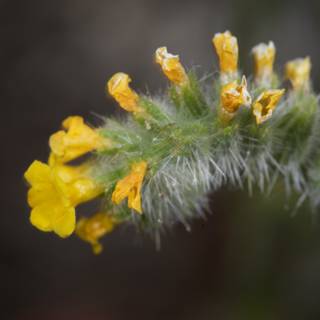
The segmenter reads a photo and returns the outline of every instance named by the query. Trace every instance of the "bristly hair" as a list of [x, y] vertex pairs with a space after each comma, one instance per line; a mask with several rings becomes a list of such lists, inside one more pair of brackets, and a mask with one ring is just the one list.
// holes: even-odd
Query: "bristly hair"
[[[270, 119], [260, 126], [255, 125], [250, 108], [239, 109], [237, 116], [227, 125], [223, 124], [218, 117], [219, 98], [208, 89], [213, 82], [219, 85], [219, 80], [206, 77], [206, 81], [198, 81], [192, 72], [189, 76], [196, 88], [196, 93], [191, 90], [179, 101], [176, 96], [180, 94], [174, 86], [169, 88], [168, 95], [155, 98], [144, 96], [144, 103], [149, 103], [149, 107], [161, 111], [162, 119], [155, 124], [147, 121], [137, 122], [130, 118], [124, 121], [106, 119], [105, 125], [101, 129], [102, 134], [114, 141], [116, 148], [98, 154], [94, 168], [94, 177], [107, 186], [106, 190], [112, 189], [117, 180], [129, 170], [130, 163], [146, 158], [150, 169], [142, 188], [143, 215], [140, 216], [123, 206], [119, 215], [151, 232], [167, 228], [179, 221], [189, 228], [190, 219], [203, 216], [207, 201], [207, 193], [228, 185], [237, 188], [247, 188], [250, 194], [256, 188], [268, 195], [278, 180], [282, 178], [288, 194], [296, 192], [301, 195], [300, 200], [311, 199], [313, 205], [317, 207], [320, 196], [310, 184], [315, 177], [310, 170], [314, 170], [320, 155], [318, 149], [319, 143], [320, 117], [317, 99], [311, 91], [300, 95], [290, 95], [279, 104]], [[106, 192], [107, 202], [106, 210], [110, 210], [110, 193]], [[249, 87], [255, 85], [250, 82]]]

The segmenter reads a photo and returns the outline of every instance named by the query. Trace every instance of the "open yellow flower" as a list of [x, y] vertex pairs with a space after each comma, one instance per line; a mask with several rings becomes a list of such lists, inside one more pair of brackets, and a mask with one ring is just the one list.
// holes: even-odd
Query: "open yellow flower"
[[85, 124], [83, 118], [79, 116], [70, 116], [63, 121], [62, 126], [65, 130], [61, 130], [51, 135], [49, 142], [50, 147], [52, 152], [52, 159], [54, 158], [56, 162], [65, 163], [77, 158], [91, 151], [101, 148], [110, 144], [110, 143], [107, 139], [103, 138], [94, 130]]
[[298, 58], [290, 61], [286, 63], [285, 68], [285, 75], [286, 79], [289, 79], [294, 89], [294, 90], [307, 89], [309, 88], [310, 76], [311, 66], [311, 62], [309, 57], [305, 57], [307, 58]]
[[232, 35], [228, 30], [223, 33], [219, 33], [215, 34], [212, 40], [214, 46], [219, 59], [220, 69], [222, 77], [228, 78], [233, 77], [237, 75], [238, 61], [238, 47], [237, 38]]
[[139, 98], [138, 94], [130, 88], [129, 84], [132, 80], [127, 74], [119, 72], [113, 75], [107, 84], [107, 89], [109, 93], [119, 104], [122, 108], [129, 112], [138, 113], [142, 111], [138, 104]]
[[100, 254], [103, 249], [103, 247], [99, 241], [100, 238], [109, 233], [112, 232], [117, 223], [116, 219], [106, 213], [100, 212], [88, 218], [83, 217], [77, 222], [76, 229], [76, 233], [79, 237], [81, 239], [91, 244], [94, 254]]
[[222, 87], [220, 95], [221, 106], [223, 111], [231, 115], [234, 115], [238, 109], [242, 106], [250, 106], [251, 102], [251, 97], [247, 89], [247, 81], [244, 75], [242, 79], [240, 86], [237, 81], [230, 82]]
[[271, 40], [268, 44], [262, 43], [254, 47], [252, 51], [254, 59], [255, 73], [255, 81], [259, 84], [269, 84], [272, 78], [273, 72], [273, 65], [274, 63], [276, 50], [273, 42]]
[[147, 162], [142, 161], [132, 165], [130, 174], [117, 182], [115, 189], [112, 195], [112, 201], [116, 204], [118, 204], [128, 196], [128, 207], [133, 209], [142, 214], [141, 201], [141, 190], [142, 184], [147, 168]]
[[253, 106], [253, 114], [255, 115], [257, 124], [260, 124], [264, 122], [269, 119], [272, 115], [273, 110], [275, 109], [278, 103], [283, 95], [285, 91], [284, 89], [279, 90], [278, 89], [274, 90], [268, 90], [261, 93], [258, 98], [254, 101]]
[[27, 170], [24, 175], [31, 187], [28, 193], [28, 205], [32, 208], [30, 220], [33, 225], [40, 230], [48, 232], [53, 231], [61, 237], [67, 237], [74, 231], [75, 225], [75, 206], [85, 201], [91, 200], [99, 195], [102, 191], [101, 187], [92, 181], [86, 174], [87, 169], [83, 167], [77, 168], [61, 165], [51, 167], [48, 165], [39, 161], [34, 161]]
[[184, 68], [180, 62], [179, 57], [178, 55], [174, 55], [167, 52], [167, 48], [165, 47], [161, 47], [156, 50], [155, 55], [155, 62], [162, 66], [161, 67], [164, 73], [170, 81], [179, 86], [186, 85], [184, 84], [188, 83], [188, 78]]

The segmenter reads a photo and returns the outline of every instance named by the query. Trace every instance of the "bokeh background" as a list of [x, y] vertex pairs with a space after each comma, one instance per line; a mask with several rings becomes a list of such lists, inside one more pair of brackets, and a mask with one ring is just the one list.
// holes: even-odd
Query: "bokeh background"
[[[198, 65], [200, 72], [209, 73], [216, 71], [217, 62], [211, 46], [211, 38], [215, 32], [230, 30], [237, 36], [240, 44], [241, 66], [246, 73], [251, 73], [250, 47], [262, 41], [274, 40], [278, 50], [277, 65], [279, 69], [287, 59], [309, 55], [313, 62], [314, 87], [319, 93], [320, 85], [320, 1], [267, 0], [218, 1], [84, 0], [51, 1], [47, 0], [1, 0], [0, 5], [0, 23], [1, 45], [0, 55], [1, 143], [0, 298], [0, 319], [60, 319], [98, 320], [147, 319], [220, 319], [320, 319], [320, 228], [306, 206], [294, 213], [294, 205], [285, 200], [281, 188], [268, 200], [257, 192], [250, 199], [245, 192], [226, 190], [210, 195], [212, 212], [205, 221], [195, 221], [191, 233], [178, 226], [163, 238], [161, 251], [156, 251], [154, 243], [149, 239], [136, 234], [134, 230], [121, 228], [105, 239], [105, 252], [99, 256], [93, 256], [89, 247], [74, 237], [63, 241], [52, 234], [38, 232], [28, 222], [29, 211], [26, 204], [26, 186], [22, 177], [24, 171], [35, 158], [45, 161], [48, 154], [47, 137], [59, 128], [62, 119], [69, 115], [80, 114], [94, 124], [100, 124], [97, 114], [121, 113], [113, 102], [104, 95], [104, 83], [114, 72], [123, 71], [131, 75], [138, 90], [156, 93], [165, 87], [165, 80], [152, 60], [154, 49], [165, 44], [171, 52], [179, 53], [185, 66]], [[90, 206], [82, 209], [91, 210]]]

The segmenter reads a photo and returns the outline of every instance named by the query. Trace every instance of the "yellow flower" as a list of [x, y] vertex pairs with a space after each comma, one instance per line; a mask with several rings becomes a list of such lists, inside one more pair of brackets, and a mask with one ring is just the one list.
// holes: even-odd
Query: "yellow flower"
[[81, 239], [91, 244], [94, 254], [100, 254], [103, 248], [103, 247], [99, 241], [99, 239], [108, 233], [112, 231], [117, 223], [115, 218], [105, 213], [99, 212], [101, 213], [97, 213], [91, 217], [87, 218], [83, 217], [77, 222], [76, 229], [76, 233], [79, 237]]
[[141, 190], [142, 184], [146, 171], [147, 167], [147, 163], [145, 161], [141, 161], [141, 162], [133, 164], [131, 168], [131, 172], [124, 178], [117, 182], [115, 189], [112, 195], [112, 201], [116, 204], [118, 204], [128, 196], [128, 207], [136, 210], [137, 212], [142, 213], [141, 202]]
[[271, 81], [273, 73], [273, 65], [274, 63], [276, 50], [273, 42], [271, 40], [268, 44], [262, 43], [254, 47], [252, 51], [254, 59], [255, 73], [255, 79], [257, 83], [262, 84], [267, 84]]
[[156, 63], [160, 64], [164, 73], [170, 81], [177, 85], [181, 86], [186, 84], [187, 82], [188, 84], [188, 78], [187, 76], [184, 68], [180, 62], [179, 57], [178, 55], [174, 55], [167, 52], [167, 48], [165, 47], [161, 47], [156, 50], [155, 55], [155, 59]]
[[238, 63], [238, 47], [237, 38], [232, 35], [229, 31], [222, 33], [218, 33], [213, 37], [212, 41], [219, 59], [220, 69], [221, 73], [223, 77], [228, 76], [234, 77], [237, 73]]
[[138, 94], [130, 88], [129, 83], [131, 82], [131, 78], [127, 74], [123, 73], [115, 73], [107, 83], [107, 88], [109, 93], [119, 104], [122, 108], [129, 112], [138, 113], [142, 111], [138, 104], [139, 98]]
[[264, 122], [269, 119], [272, 115], [273, 110], [275, 109], [279, 101], [283, 95], [285, 91], [284, 89], [280, 90], [276, 89], [278, 90], [269, 90], [262, 92], [253, 104], [253, 114], [255, 115], [257, 124], [260, 124]]
[[289, 79], [294, 89], [294, 90], [307, 89], [309, 88], [309, 83], [311, 67], [311, 62], [309, 57], [305, 57], [307, 58], [299, 58], [288, 62], [285, 66], [285, 75], [286, 79]]
[[93, 150], [101, 148], [111, 143], [106, 139], [102, 138], [98, 133], [85, 124], [83, 118], [79, 116], [70, 116], [63, 121], [62, 126], [67, 131], [61, 130], [51, 135], [49, 142], [50, 147], [52, 151], [52, 158], [54, 158], [56, 162], [65, 163], [72, 160], [77, 158]]
[[240, 106], [250, 106], [251, 102], [251, 97], [247, 89], [247, 82], [245, 76], [243, 76], [242, 80], [240, 85], [235, 81], [229, 83], [223, 86], [221, 90], [220, 96], [222, 111], [230, 114], [234, 114], [238, 110]]
[[39, 161], [34, 161], [27, 170], [24, 175], [31, 187], [28, 193], [28, 205], [32, 208], [30, 220], [33, 225], [42, 231], [53, 231], [61, 237], [67, 237], [74, 231], [75, 225], [75, 206], [78, 204], [96, 197], [102, 192], [102, 189], [93, 182], [86, 174], [87, 169], [83, 167], [77, 168], [61, 165], [51, 167], [48, 165]]

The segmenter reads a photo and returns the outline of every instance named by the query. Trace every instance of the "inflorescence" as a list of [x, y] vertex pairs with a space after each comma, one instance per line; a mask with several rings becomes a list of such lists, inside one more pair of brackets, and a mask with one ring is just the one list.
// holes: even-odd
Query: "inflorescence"
[[[125, 121], [112, 118], [105, 119], [103, 126], [96, 129], [88, 126], [80, 116], [71, 116], [63, 121], [61, 130], [51, 135], [49, 142], [51, 152], [46, 163], [35, 160], [23, 175], [29, 184], [28, 203], [32, 209], [30, 219], [33, 226], [44, 232], [52, 231], [64, 239], [75, 232], [80, 238], [91, 244], [95, 253], [101, 253], [100, 238], [122, 223], [130, 223], [154, 235], [180, 221], [188, 228], [190, 219], [202, 216], [207, 203], [207, 194], [225, 185], [241, 188], [247, 187], [250, 193], [254, 188], [270, 192], [277, 181], [283, 181], [288, 193], [295, 192], [301, 202], [308, 198], [315, 209], [320, 203], [320, 167], [319, 138], [320, 129], [318, 100], [311, 87], [310, 80], [311, 63], [309, 57], [292, 60], [285, 65], [285, 80], [289, 80], [290, 88], [286, 94], [280, 77], [273, 69], [276, 51], [273, 42], [259, 44], [252, 49], [254, 64], [254, 78], [249, 80], [238, 70], [238, 45], [236, 37], [227, 31], [214, 35], [212, 42], [219, 60], [220, 70], [218, 79], [198, 79], [193, 70], [187, 72], [181, 63], [178, 55], [169, 54], [166, 47], [157, 48], [154, 60], [171, 83], [166, 93], [155, 97], [139, 94], [130, 87], [131, 78], [126, 73], [115, 73], [107, 83], [106, 90], [130, 116]], [[75, 206], [97, 198], [102, 199], [99, 212], [89, 217], [83, 217], [76, 221]], [[74, 161], [89, 153], [83, 162], [75, 165]]]

